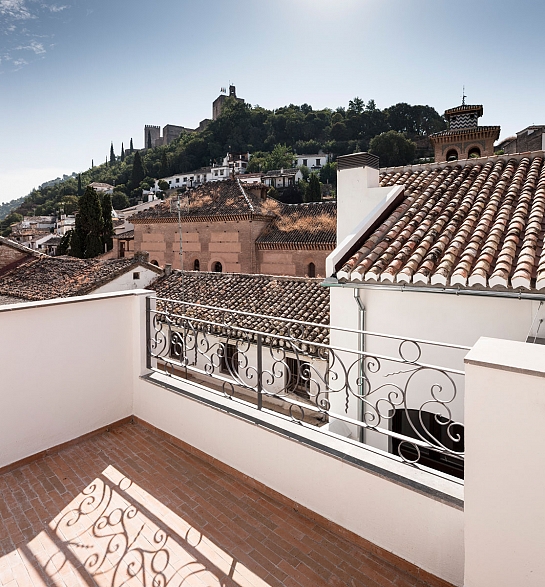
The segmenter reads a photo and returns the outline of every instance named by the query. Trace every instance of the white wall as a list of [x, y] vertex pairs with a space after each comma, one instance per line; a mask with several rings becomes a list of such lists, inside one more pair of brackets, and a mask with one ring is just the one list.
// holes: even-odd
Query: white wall
[[545, 509], [544, 505], [545, 483], [545, 346], [482, 338], [467, 356], [466, 419], [466, 462], [465, 543], [466, 558], [465, 587], [542, 587], [545, 583]]
[[134, 350], [130, 342], [135, 336], [134, 308], [145, 293], [138, 291], [101, 297], [96, 295], [44, 302], [37, 302], [0, 307], [0, 412], [2, 419], [0, 430], [0, 467], [14, 462], [75, 438], [133, 414], [132, 375], [136, 367]]
[[[359, 292], [365, 311], [365, 330], [375, 332], [468, 346], [473, 346], [481, 336], [525, 341], [539, 306], [536, 302], [526, 300], [441, 294], [361, 288]], [[358, 309], [354, 296], [354, 289], [349, 287], [342, 288], [332, 287], [330, 291], [331, 299], [331, 326], [358, 329]], [[421, 345], [423, 352], [420, 362], [463, 370], [464, 351]], [[398, 352], [398, 343], [377, 337], [365, 336], [365, 351], [391, 356]], [[448, 406], [452, 409], [452, 420], [464, 422], [464, 378], [456, 375], [457, 399]], [[358, 340], [356, 335], [333, 330], [331, 336], [331, 346], [357, 349]], [[408, 397], [409, 407], [416, 408], [431, 399], [430, 386], [422, 385], [418, 392]], [[344, 398], [340, 395], [331, 395], [332, 411], [344, 414]], [[357, 402], [352, 400], [348, 416], [358, 419]], [[382, 369], [394, 371], [395, 364], [382, 362]], [[385, 397], [389, 389], [385, 388], [383, 394], [374, 394], [371, 399], [375, 402], [381, 397]], [[386, 449], [385, 440], [382, 436], [382, 442], [375, 446]], [[396, 382], [395, 378], [383, 378], [384, 383]], [[431, 373], [430, 378], [439, 382], [439, 375]]]
[[[158, 273], [140, 265], [139, 265], [121, 275], [97, 289], [92, 293], [97, 294], [125, 291], [145, 288], [159, 277]], [[139, 273], [139, 278], [137, 279], [133, 278], [134, 273]]]
[[[385, 549], [458, 586], [463, 584], [463, 511], [359, 468], [249, 422], [138, 379], [135, 383], [134, 409], [135, 415], [262, 483]], [[353, 454], [366, 454], [374, 463], [423, 480], [425, 473], [356, 447], [347, 449]], [[286, 421], [285, 426], [299, 434], [308, 434], [311, 439], [324, 438], [319, 434]], [[447, 482], [436, 479], [438, 489], [462, 493]], [[185, 388], [196, 390], [190, 383], [178, 383]]]

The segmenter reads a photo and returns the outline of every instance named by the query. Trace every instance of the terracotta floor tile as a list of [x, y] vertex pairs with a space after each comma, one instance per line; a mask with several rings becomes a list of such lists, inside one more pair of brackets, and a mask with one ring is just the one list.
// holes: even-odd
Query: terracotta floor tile
[[78, 587], [123, 585], [129, 587], [157, 584], [203, 587], [273, 587], [308, 586], [356, 587], [394, 584], [398, 587], [425, 587], [424, 583], [338, 536], [237, 479], [143, 427], [129, 424], [76, 445], [0, 476], [0, 585], [12, 587]]

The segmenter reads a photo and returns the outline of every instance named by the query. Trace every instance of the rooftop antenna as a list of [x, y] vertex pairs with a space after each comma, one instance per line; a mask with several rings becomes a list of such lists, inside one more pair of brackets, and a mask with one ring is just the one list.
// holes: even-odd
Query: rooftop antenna
[[467, 96], [465, 94], [465, 86], [463, 86], [462, 104], [462, 106], [465, 105], [465, 100]]

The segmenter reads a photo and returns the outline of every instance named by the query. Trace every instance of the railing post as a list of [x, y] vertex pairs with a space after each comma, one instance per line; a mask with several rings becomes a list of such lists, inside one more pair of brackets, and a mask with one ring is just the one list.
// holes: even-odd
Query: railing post
[[262, 374], [263, 370], [262, 361], [262, 336], [259, 332], [257, 335], [257, 395], [257, 404], [258, 410], [262, 410]]
[[151, 332], [150, 328], [151, 310], [151, 300], [150, 296], [146, 296], [146, 309], [145, 313], [146, 329], [146, 367], [151, 370], [152, 366], [152, 361], [150, 345], [150, 338]]

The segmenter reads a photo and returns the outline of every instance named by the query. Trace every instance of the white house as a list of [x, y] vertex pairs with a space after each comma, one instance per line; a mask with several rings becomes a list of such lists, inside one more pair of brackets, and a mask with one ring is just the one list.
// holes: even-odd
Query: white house
[[321, 153], [316, 154], [295, 154], [296, 164], [297, 167], [303, 166], [307, 167], [312, 171], [319, 171], [328, 161], [328, 156]]
[[263, 182], [266, 186], [278, 189], [282, 189], [294, 186], [298, 183], [297, 182], [303, 179], [303, 175], [300, 169], [294, 168], [288, 169], [273, 170], [266, 173], [263, 177]]
[[[358, 343], [358, 334], [332, 331], [332, 344], [347, 348], [360, 344], [369, 354], [409, 353], [409, 362], [423, 353], [419, 361], [458, 370], [463, 369], [464, 347], [473, 346], [482, 336], [524, 342], [541, 342], [545, 336], [545, 254], [538, 246], [544, 235], [542, 224], [545, 213], [545, 152], [540, 151], [516, 156], [498, 156], [447, 163], [420, 165], [378, 170], [378, 158], [363, 152], [338, 159], [338, 248], [328, 257], [326, 270], [331, 294], [331, 325], [402, 337], [392, 351], [392, 341], [366, 333]], [[431, 413], [440, 412], [451, 421], [463, 422], [463, 378], [456, 381], [456, 397], [445, 404], [434, 402], [432, 385], [440, 385], [445, 395], [450, 382], [437, 370], [415, 392], [388, 404], [389, 410], [418, 410]], [[385, 386], [378, 390], [364, 407], [353, 401], [350, 415], [358, 421], [394, 388]], [[386, 374], [373, 385], [395, 382], [403, 389], [408, 376]], [[409, 342], [401, 348], [403, 337], [459, 345], [451, 347]], [[344, 411], [343, 398], [333, 398], [338, 410]], [[356, 427], [342, 427], [346, 434], [356, 435]], [[383, 425], [395, 426], [394, 419], [385, 418]], [[369, 371], [363, 377], [373, 380]]]

